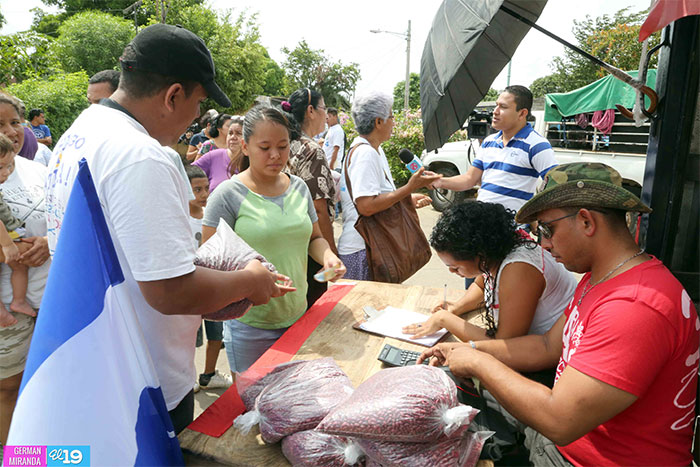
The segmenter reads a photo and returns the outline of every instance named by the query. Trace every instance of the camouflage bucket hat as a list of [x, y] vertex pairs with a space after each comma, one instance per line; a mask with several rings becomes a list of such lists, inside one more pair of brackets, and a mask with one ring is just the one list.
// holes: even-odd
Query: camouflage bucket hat
[[595, 208], [606, 208], [645, 213], [651, 212], [650, 208], [644, 204], [633, 194], [622, 187], [622, 177], [614, 168], [601, 163], [572, 163], [556, 166], [546, 174], [541, 191], [523, 205], [517, 214], [516, 219], [518, 223], [526, 223], [534, 221], [538, 213], [548, 209], [570, 207]]

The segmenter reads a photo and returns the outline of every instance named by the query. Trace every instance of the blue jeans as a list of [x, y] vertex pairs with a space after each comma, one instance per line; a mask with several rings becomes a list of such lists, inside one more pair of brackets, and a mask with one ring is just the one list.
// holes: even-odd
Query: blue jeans
[[253, 327], [235, 320], [232, 320], [224, 322], [224, 344], [230, 368], [232, 372], [242, 372], [246, 370], [281, 337], [288, 328], [274, 329], [262, 329]]

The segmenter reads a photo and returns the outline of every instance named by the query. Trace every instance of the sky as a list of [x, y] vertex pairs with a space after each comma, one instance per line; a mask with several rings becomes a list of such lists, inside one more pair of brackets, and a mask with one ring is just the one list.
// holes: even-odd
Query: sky
[[[249, 14], [256, 13], [263, 45], [267, 48], [272, 58], [281, 63], [286, 56], [281, 52], [282, 46], [292, 48], [304, 38], [312, 49], [323, 49], [329, 59], [347, 64], [355, 62], [360, 66], [361, 78], [356, 89], [357, 94], [375, 90], [392, 93], [395, 85], [405, 77], [406, 63], [406, 41], [403, 37], [411, 20], [410, 71], [416, 73], [420, 72], [420, 58], [435, 14], [442, 0], [356, 0], [349, 2], [310, 0], [283, 1], [279, 0], [209, 0], [210, 6], [218, 10], [232, 9], [235, 15], [244, 11]], [[550, 0], [537, 21], [538, 25], [567, 40], [576, 43], [572, 34], [573, 21], [605, 14], [611, 15], [628, 6], [633, 13], [650, 7], [650, 0]], [[521, 43], [512, 60], [510, 83], [529, 86], [535, 79], [551, 73], [550, 64], [553, 58], [563, 54], [564, 47], [536, 30], [531, 30]], [[28, 29], [32, 20], [31, 8], [38, 6], [50, 11], [40, 0], [0, 0], [0, 9], [8, 21], [0, 33], [5, 34]], [[491, 87], [503, 90], [507, 81], [507, 69], [503, 70]], [[401, 34], [371, 33], [372, 28]]]

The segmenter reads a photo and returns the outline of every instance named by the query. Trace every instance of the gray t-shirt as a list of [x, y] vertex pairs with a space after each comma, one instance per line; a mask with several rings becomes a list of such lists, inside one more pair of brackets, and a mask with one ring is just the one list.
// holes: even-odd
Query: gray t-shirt
[[[253, 192], [239, 180], [236, 174], [232, 178], [221, 183], [220, 188], [213, 192], [208, 200], [203, 219], [203, 225], [216, 228], [221, 217], [235, 230], [236, 219], [239, 214], [241, 206], [248, 196]], [[318, 222], [318, 218], [308, 188], [302, 179], [290, 174], [290, 185], [284, 193], [276, 197], [272, 197], [256, 194], [255, 195], [276, 205], [284, 211], [285, 207], [285, 199], [295, 192], [300, 193], [308, 199], [308, 214], [312, 223]]]

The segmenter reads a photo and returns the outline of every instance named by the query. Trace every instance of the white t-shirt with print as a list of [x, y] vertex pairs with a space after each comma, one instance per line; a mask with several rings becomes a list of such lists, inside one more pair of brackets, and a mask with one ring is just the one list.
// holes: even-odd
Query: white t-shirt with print
[[196, 218], [189, 215], [189, 221], [190, 225], [193, 244], [196, 250], [201, 245], [202, 235], [203, 218]]
[[183, 276], [194, 271], [195, 252], [189, 223], [188, 188], [172, 159], [158, 142], [150, 136], [142, 125], [122, 111], [94, 104], [82, 112], [56, 145], [50, 163], [46, 186], [46, 200], [49, 246], [54, 251], [68, 200], [78, 168], [78, 162], [84, 157], [88, 163], [124, 276], [129, 295], [135, 309], [159, 379], [168, 410], [172, 410], [191, 389], [195, 377], [194, 356], [196, 333], [202, 317], [183, 315], [165, 315], [152, 308], [141, 294], [137, 281], [153, 281]]
[[[46, 236], [47, 228], [46, 228], [44, 187], [46, 176], [46, 167], [36, 162], [17, 156], [15, 160], [15, 169], [0, 187], [5, 202], [10, 208], [15, 217], [25, 222], [26, 237], [41, 236]], [[38, 309], [40, 305], [48, 275], [51, 259], [48, 259], [42, 266], [28, 268], [28, 286], [26, 296], [26, 300], [33, 308]], [[3, 302], [7, 307], [12, 300], [12, 288], [10, 283], [11, 269], [7, 264], [2, 263], [0, 267], [0, 291]]]
[[345, 182], [345, 173], [342, 174], [341, 183], [341, 199], [343, 214], [343, 230], [338, 242], [338, 250], [340, 255], [348, 255], [366, 249], [365, 243], [359, 233], [355, 230], [354, 225], [358, 218], [358, 214], [353, 201], [360, 197], [369, 196], [374, 196], [396, 190], [387, 159], [380, 145], [378, 153], [365, 138], [358, 136], [351, 144], [351, 148], [361, 143], [352, 153], [348, 170], [353, 197], [351, 201]]
[[333, 169], [340, 166], [340, 162], [344, 152], [344, 142], [345, 138], [343, 129], [338, 123], [329, 128], [326, 134], [323, 146], [323, 149], [330, 166], [333, 154], [333, 151], [336, 146], [339, 148], [337, 153], [335, 167], [330, 167]]

